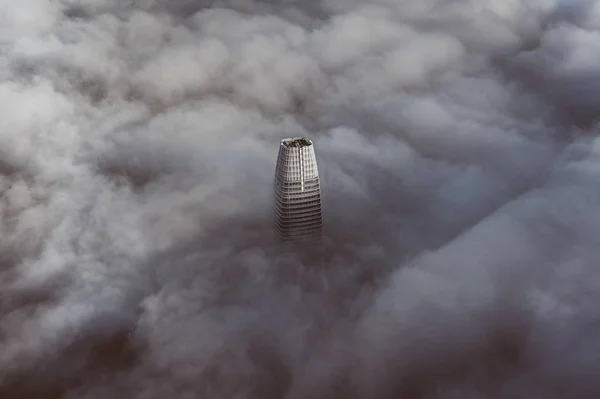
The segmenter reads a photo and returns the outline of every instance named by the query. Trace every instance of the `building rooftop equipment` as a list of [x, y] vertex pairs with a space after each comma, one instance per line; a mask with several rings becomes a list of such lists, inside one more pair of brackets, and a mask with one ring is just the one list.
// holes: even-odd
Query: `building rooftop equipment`
[[296, 148], [307, 147], [312, 145], [312, 141], [309, 139], [302, 137], [297, 137], [295, 138], [291, 138], [285, 139], [281, 141], [281, 145], [287, 147], [292, 148]]

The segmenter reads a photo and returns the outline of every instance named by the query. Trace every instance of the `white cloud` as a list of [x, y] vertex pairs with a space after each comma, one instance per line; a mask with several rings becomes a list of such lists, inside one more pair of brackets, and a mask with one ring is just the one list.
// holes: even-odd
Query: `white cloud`
[[[130, 1], [93, 0], [55, 2], [27, 0], [0, 5], [0, 353], [0, 397], [143, 398], [242, 397], [246, 398], [393, 397], [598, 397], [595, 304], [600, 294], [596, 269], [599, 232], [597, 58], [597, 1], [408, 1]], [[323, 183], [326, 240], [320, 256], [280, 249], [271, 237], [270, 194], [279, 139], [304, 134], [314, 138]]]

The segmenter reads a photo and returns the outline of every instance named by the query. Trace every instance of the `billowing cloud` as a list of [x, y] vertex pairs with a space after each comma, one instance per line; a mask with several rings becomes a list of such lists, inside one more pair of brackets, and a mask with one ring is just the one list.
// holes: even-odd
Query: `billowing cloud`
[[[1, 398], [432, 398], [599, 398], [597, 333], [600, 278], [596, 268], [600, 230], [600, 147], [596, 132], [599, 115], [600, 3], [594, 0], [316, 1], [23, 0], [0, 6], [0, 390]], [[326, 238], [320, 251], [306, 254], [279, 246], [271, 231], [271, 192], [279, 139], [307, 135], [315, 142], [322, 181]]]

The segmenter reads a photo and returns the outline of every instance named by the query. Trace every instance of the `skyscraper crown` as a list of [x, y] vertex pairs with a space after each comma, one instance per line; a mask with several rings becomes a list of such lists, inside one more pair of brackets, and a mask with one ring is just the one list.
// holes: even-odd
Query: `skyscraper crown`
[[315, 241], [320, 239], [322, 235], [322, 219], [320, 183], [316, 158], [312, 141], [302, 137], [283, 139], [280, 145], [275, 176], [274, 199], [275, 229], [279, 238], [284, 241]]

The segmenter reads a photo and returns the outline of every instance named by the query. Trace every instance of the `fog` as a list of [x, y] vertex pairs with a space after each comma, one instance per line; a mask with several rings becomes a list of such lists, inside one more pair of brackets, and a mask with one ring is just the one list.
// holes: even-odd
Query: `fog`
[[[297, 0], [19, 0], [0, 5], [0, 397], [57, 399], [252, 398], [411, 398], [600, 398], [600, 310], [600, 274], [596, 269], [600, 252], [600, 140], [597, 135], [600, 101], [600, 1], [590, 0]], [[274, 239], [271, 221], [272, 184], [280, 139], [307, 135], [315, 144], [323, 194], [325, 236], [321, 250], [309, 252], [283, 246]]]

